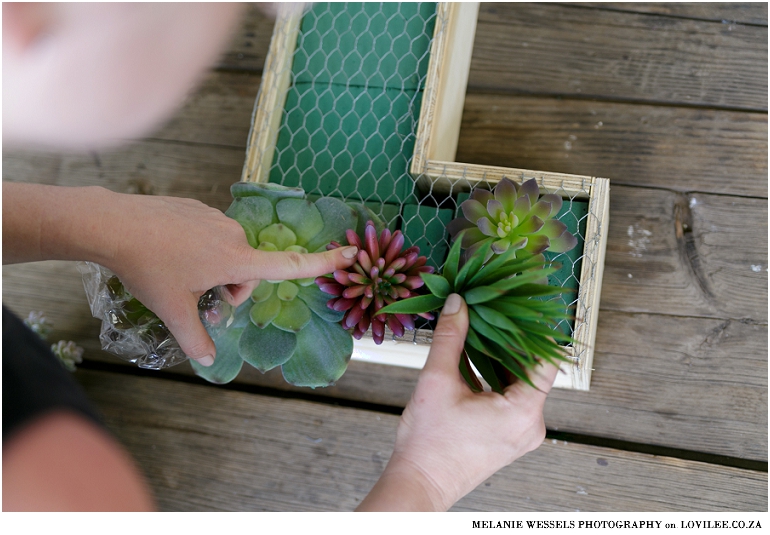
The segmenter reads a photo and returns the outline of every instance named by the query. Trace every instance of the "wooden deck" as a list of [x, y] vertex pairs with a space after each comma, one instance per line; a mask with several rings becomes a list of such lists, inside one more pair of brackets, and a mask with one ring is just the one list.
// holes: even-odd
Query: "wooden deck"
[[[612, 178], [610, 228], [591, 391], [553, 391], [545, 407], [549, 436], [542, 447], [500, 472], [456, 505], [457, 510], [493, 511], [608, 510], [666, 511], [767, 510], [767, 358], [768, 350], [767, 153], [767, 4], [482, 4], [457, 157], [458, 161]], [[56, 327], [52, 339], [73, 339], [86, 348], [87, 361], [76, 374], [105, 415], [109, 425], [143, 466], [163, 510], [352, 510], [371, 487], [390, 456], [398, 413], [408, 400], [417, 376], [416, 371], [355, 362], [335, 387], [310, 391], [285, 386], [279, 374], [244, 370], [234, 385], [212, 386], [196, 379], [186, 364], [162, 373], [141, 372], [98, 349], [99, 322], [90, 316], [79, 276], [72, 263], [47, 262], [3, 268], [3, 302], [23, 317], [31, 310], [44, 310]], [[251, 114], [273, 23], [251, 10], [229, 52], [175, 117], [157, 134], [123, 149], [80, 156], [26, 152], [3, 153], [3, 179], [72, 186], [97, 184], [122, 192], [192, 197], [223, 210], [230, 204], [229, 185], [240, 178]]]

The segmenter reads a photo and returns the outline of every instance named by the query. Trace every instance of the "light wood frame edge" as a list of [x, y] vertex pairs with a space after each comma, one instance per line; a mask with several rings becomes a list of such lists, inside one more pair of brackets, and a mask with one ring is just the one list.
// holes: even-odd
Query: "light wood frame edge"
[[288, 88], [291, 80], [292, 64], [301, 22], [304, 14], [304, 4], [281, 4], [274, 28], [269, 49], [264, 68], [259, 92], [252, 115], [252, 121], [241, 181], [263, 183], [268, 181], [281, 122]]
[[469, 72], [479, 8], [479, 2], [438, 2], [435, 26], [419, 119], [415, 140], [414, 154], [409, 172], [414, 176], [421, 174], [426, 163], [431, 160], [454, 161], [457, 146]]

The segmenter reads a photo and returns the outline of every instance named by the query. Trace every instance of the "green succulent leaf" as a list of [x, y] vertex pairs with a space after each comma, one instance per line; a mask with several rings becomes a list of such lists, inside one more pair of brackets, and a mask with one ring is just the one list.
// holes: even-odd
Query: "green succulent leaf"
[[464, 292], [463, 296], [466, 302], [469, 306], [487, 302], [500, 297], [504, 295], [504, 291], [488, 286], [482, 286], [480, 287], [473, 288]]
[[283, 301], [291, 301], [298, 295], [299, 289], [297, 285], [291, 281], [283, 281], [278, 283], [276, 293], [279, 299]]
[[378, 311], [376, 315], [385, 313], [398, 314], [416, 314], [428, 312], [435, 310], [442, 306], [446, 299], [432, 295], [424, 295], [422, 296], [413, 297], [398, 301], [384, 307]]
[[297, 235], [288, 227], [281, 223], [276, 223], [265, 228], [259, 232], [258, 239], [260, 243], [267, 242], [275, 245], [278, 251], [283, 251], [288, 247], [297, 244]]
[[317, 285], [313, 284], [308, 286], [300, 286], [298, 295], [298, 299], [302, 300], [308, 307], [315, 314], [325, 321], [332, 323], [340, 322], [346, 312], [335, 311], [327, 306], [330, 296], [322, 291]]
[[313, 202], [303, 199], [283, 199], [277, 202], [276, 209], [278, 220], [293, 230], [296, 235], [296, 243], [303, 246], [309, 242], [324, 227], [324, 222], [320, 212]]
[[241, 198], [235, 198], [226, 212], [225, 215], [237, 221], [243, 228], [246, 234], [247, 239], [250, 245], [255, 249], [259, 244], [258, 235], [266, 227], [274, 222], [274, 210], [269, 200], [262, 197], [243, 197]]
[[238, 343], [239, 354], [243, 360], [263, 373], [283, 364], [291, 358], [297, 345], [297, 338], [296, 334], [279, 329], [271, 325], [267, 325], [263, 330], [250, 323], [243, 331]]
[[451, 287], [456, 289], [455, 279], [458, 272], [462, 246], [461, 248], [462, 235], [459, 235], [451, 248], [446, 259], [442, 275], [449, 283]]
[[238, 344], [244, 328], [227, 328], [219, 337], [214, 340], [216, 349], [216, 357], [213, 365], [206, 367], [199, 364], [194, 360], [190, 361], [193, 369], [197, 375], [215, 384], [225, 384], [231, 382], [238, 374], [242, 368], [243, 362], [238, 349]]
[[274, 320], [281, 311], [282, 303], [274, 291], [265, 301], [253, 304], [250, 310], [250, 315], [252, 323], [259, 328], [264, 328]]
[[491, 249], [491, 243], [486, 243], [474, 254], [470, 256], [457, 274], [454, 284], [455, 288], [462, 290], [465, 285], [465, 281], [477, 274], [477, 273], [484, 263]]
[[449, 283], [445, 278], [439, 275], [424, 273], [419, 274], [430, 291], [435, 296], [444, 299], [448, 296], [451, 291]]
[[296, 335], [297, 343], [295, 354], [282, 368], [284, 379], [292, 385], [310, 387], [314, 388], [327, 386], [337, 381], [344, 373], [353, 350], [353, 340], [350, 334], [337, 323], [328, 323], [314, 314], [305, 328]]
[[274, 289], [276, 285], [265, 280], [262, 280], [254, 290], [252, 291], [251, 298], [255, 303], [260, 303], [265, 301], [273, 295]]
[[361, 236], [365, 236], [365, 229], [367, 222], [371, 220], [374, 223], [376, 232], [378, 236], [380, 235], [386, 226], [385, 222], [374, 212], [372, 210], [362, 203], [351, 202], [347, 204], [357, 213], [358, 220], [357, 227], [354, 229], [357, 235]]
[[317, 200], [315, 204], [321, 215], [323, 220], [323, 229], [310, 240], [306, 246], [307, 249], [312, 252], [318, 252], [325, 251], [326, 245], [333, 241], [342, 242], [345, 236], [346, 229], [353, 229], [357, 227], [358, 220], [358, 216], [355, 210], [340, 200], [330, 197], [323, 197]]
[[280, 312], [271, 323], [279, 329], [296, 333], [302, 330], [308, 323], [311, 319], [312, 313], [305, 303], [298, 299], [293, 299], [292, 301], [283, 301]]

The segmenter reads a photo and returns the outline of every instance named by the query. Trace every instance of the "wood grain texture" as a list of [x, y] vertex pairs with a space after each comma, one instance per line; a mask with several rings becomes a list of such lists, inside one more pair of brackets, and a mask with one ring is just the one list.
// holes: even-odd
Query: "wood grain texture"
[[699, 21], [550, 4], [496, 3], [482, 5], [470, 74], [469, 91], [511, 92], [529, 94], [571, 95], [643, 102], [722, 107], [734, 109], [767, 110], [767, 27]]
[[[105, 416], [108, 426], [128, 448], [147, 475], [163, 511], [213, 510], [280, 511], [326, 510], [339, 511], [352, 510], [371, 488], [390, 457], [398, 417], [390, 415], [294, 400], [278, 399], [210, 387], [100, 372], [78, 372], [77, 377]], [[457, 511], [630, 510], [641, 511], [730, 510], [765, 510], [767, 505], [767, 474], [595, 447], [548, 441], [540, 448], [499, 472], [454, 506]]]
[[735, 23], [761, 25], [767, 26], [768, 20], [768, 7], [766, 2], [737, 2], [733, 3], [713, 2], [701, 2], [683, 3], [679, 2], [651, 3], [624, 3], [608, 2], [606, 3], [580, 3], [576, 5], [594, 8], [663, 15], [714, 21], [726, 24]]
[[[482, 3], [475, 40], [468, 92], [486, 91], [548, 95], [567, 95], [676, 104], [767, 110], [767, 28], [737, 24], [722, 24], [721, 20], [750, 22], [766, 20], [766, 7], [737, 4], [650, 4], [624, 4], [628, 11], [643, 11], [637, 13], [606, 9], [594, 9], [568, 4]], [[272, 28], [269, 18], [252, 8], [222, 63], [224, 67], [260, 72], [263, 67]], [[683, 20], [680, 15], [713, 20]]]
[[684, 195], [658, 190], [612, 186], [610, 205], [610, 225], [601, 306], [602, 310], [616, 310], [686, 316], [703, 316], [767, 323], [767, 200], [700, 194]]
[[672, 189], [678, 191], [697, 191], [767, 198], [767, 116], [762, 114], [603, 102], [533, 97], [469, 94], [466, 101], [456, 161], [611, 178], [613, 185], [634, 185]]

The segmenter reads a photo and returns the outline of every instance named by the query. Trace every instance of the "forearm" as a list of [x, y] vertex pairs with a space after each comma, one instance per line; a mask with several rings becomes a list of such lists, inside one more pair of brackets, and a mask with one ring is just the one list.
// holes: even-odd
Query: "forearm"
[[105, 224], [109, 212], [110, 198], [114, 193], [99, 187], [65, 187], [3, 182], [3, 264], [45, 260], [85, 260], [102, 262], [114, 253], [106, 239], [110, 230]]

